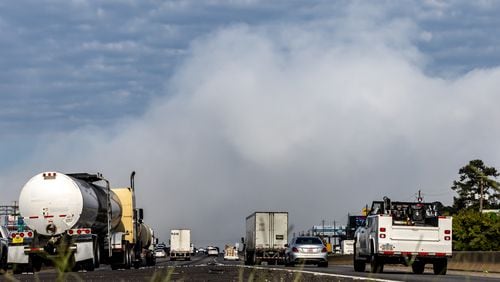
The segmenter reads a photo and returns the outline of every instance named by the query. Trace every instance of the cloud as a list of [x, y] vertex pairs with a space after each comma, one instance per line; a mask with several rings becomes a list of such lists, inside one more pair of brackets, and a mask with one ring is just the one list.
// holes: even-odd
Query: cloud
[[[72, 65], [61, 58], [59, 69], [49, 76], [46, 71], [33, 70], [33, 80], [43, 87], [47, 79], [67, 72], [74, 79], [48, 79], [56, 87], [43, 90], [63, 89], [58, 95], [43, 95], [22, 101], [11, 99], [2, 113], [3, 128], [21, 127], [19, 117], [41, 121], [29, 124], [44, 135], [34, 135], [27, 131], [22, 139], [6, 133], [1, 152], [8, 156], [0, 180], [2, 199], [7, 202], [17, 198], [21, 187], [33, 174], [50, 169], [64, 172], [102, 172], [114, 186], [127, 186], [131, 170], [137, 171], [136, 182], [138, 203], [145, 208], [146, 219], [166, 242], [170, 228], [192, 228], [196, 243], [221, 245], [239, 240], [244, 235], [244, 217], [257, 210], [289, 211], [296, 233], [324, 220], [345, 223], [347, 213], [356, 213], [372, 201], [386, 195], [398, 200], [413, 200], [419, 188], [429, 200], [450, 203], [453, 193], [449, 187], [458, 175], [458, 169], [471, 159], [481, 158], [489, 165], [499, 167], [498, 147], [500, 137], [497, 123], [499, 98], [497, 94], [500, 69], [496, 66], [475, 68], [463, 74], [442, 77], [429, 74], [429, 67], [436, 58], [423, 51], [420, 44], [434, 44], [443, 38], [441, 33], [420, 25], [414, 18], [391, 16], [406, 9], [399, 7], [367, 7], [356, 2], [328, 18], [322, 4], [297, 13], [305, 18], [319, 12], [322, 16], [302, 21], [263, 22], [255, 25], [236, 22], [212, 26], [212, 32], [192, 31], [196, 35], [187, 48], [179, 48], [182, 59], [168, 75], [161, 66], [171, 64], [170, 57], [160, 55], [172, 50], [154, 40], [157, 28], [169, 30], [163, 39], [182, 36], [180, 25], [161, 22], [161, 12], [151, 12], [151, 17], [160, 21], [160, 26], [150, 25], [148, 33], [136, 41], [118, 36], [113, 41], [87, 35], [84, 39], [64, 46], [82, 46], [94, 53], [67, 52], [63, 57], [73, 57], [80, 63]], [[152, 19], [134, 19], [119, 31], [129, 30], [138, 35]], [[425, 13], [427, 21], [447, 14], [449, 6], [439, 6], [440, 15]], [[159, 92], [157, 84], [165, 85], [160, 94], [142, 96], [140, 101], [131, 97], [136, 93]], [[78, 0], [75, 5], [84, 5], [89, 17], [97, 17], [97, 10]], [[189, 1], [174, 7], [188, 14]], [[103, 17], [118, 17], [108, 9], [99, 12]], [[30, 83], [16, 83], [28, 93]], [[93, 21], [89, 21], [88, 33], [96, 31]], [[129, 114], [140, 103], [149, 105]], [[31, 103], [21, 111], [19, 104]], [[112, 80], [117, 71], [122, 79]], [[208, 23], [215, 16], [205, 15]], [[47, 41], [47, 48], [57, 41]], [[18, 156], [9, 151], [24, 152]], [[144, 64], [136, 68], [135, 61]], [[114, 56], [123, 53], [130, 57]], [[85, 92], [78, 85], [85, 85]]]
[[[429, 199], [450, 203], [452, 193], [450, 187], [460, 167], [472, 158], [482, 158], [490, 165], [498, 165], [500, 157], [497, 148], [500, 138], [495, 121], [499, 120], [497, 86], [500, 75], [500, 68], [479, 69], [453, 79], [430, 77], [423, 70], [428, 58], [411, 44], [411, 38], [420, 36], [420, 31], [410, 22], [391, 32], [393, 23], [367, 28], [367, 22], [361, 27], [347, 17], [343, 30], [331, 29], [330, 22], [316, 22], [317, 31], [296, 25], [264, 27], [233, 25], [203, 36], [192, 43], [185, 59], [168, 82], [165, 95], [156, 98], [140, 118], [124, 118], [111, 127], [91, 126], [46, 136], [39, 141], [30, 158], [0, 177], [2, 187], [19, 187], [34, 173], [46, 170], [103, 172], [115, 187], [127, 185], [130, 170], [138, 171], [136, 180], [138, 203], [146, 209], [146, 219], [159, 233], [163, 241], [171, 228], [192, 228], [195, 241], [201, 245], [230, 243], [244, 235], [244, 217], [257, 210], [288, 211], [296, 233], [324, 220], [344, 223], [346, 214], [359, 212], [364, 205], [385, 195], [401, 200], [411, 200], [418, 189], [422, 189]], [[20, 190], [12, 188], [4, 196], [14, 200]]]

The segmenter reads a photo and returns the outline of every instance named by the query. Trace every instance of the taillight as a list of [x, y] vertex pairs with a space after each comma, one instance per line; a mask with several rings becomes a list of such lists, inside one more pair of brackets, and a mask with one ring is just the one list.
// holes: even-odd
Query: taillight
[[18, 234], [20, 235], [21, 239], [22, 238], [26, 235], [22, 232]]
[[381, 227], [380, 230], [380, 232], [386, 232], [386, 228], [385, 227]]
[[451, 237], [450, 236], [446, 236], [443, 238], [447, 241], [451, 240]]
[[79, 228], [77, 231], [77, 235], [78, 233], [80, 235], [82, 232], [81, 228], [80, 230]]
[[27, 233], [28, 237], [32, 237], [33, 235], [33, 233], [31, 231]]
[[379, 237], [383, 239], [386, 238], [386, 234], [380, 234]]
[[321, 252], [324, 253], [328, 252], [327, 251], [327, 248], [325, 247], [324, 246]]
[[12, 233], [11, 236], [13, 238], [14, 238], [18, 235], [16, 233]]
[[444, 234], [450, 235], [448, 234], [451, 234], [451, 230], [446, 230], [445, 229]]
[[89, 229], [85, 229], [85, 233], [88, 234], [90, 234], [91, 230]]
[[75, 232], [71, 229], [67, 231], [69, 232], [68, 233], [71, 235]]
[[297, 248], [295, 247], [293, 247], [292, 250], [292, 252], [296, 252], [295, 253], [299, 252]]

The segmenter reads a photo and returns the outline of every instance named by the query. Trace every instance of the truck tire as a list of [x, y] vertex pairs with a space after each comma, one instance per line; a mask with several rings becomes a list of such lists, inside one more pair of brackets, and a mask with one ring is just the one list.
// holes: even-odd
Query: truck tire
[[23, 264], [15, 263], [13, 264], [12, 265], [13, 274], [21, 274], [23, 272], [24, 268]]
[[354, 269], [357, 272], [365, 272], [366, 266], [366, 262], [363, 260], [361, 260], [357, 259], [357, 256], [355, 244], [354, 245], [353, 263]]
[[377, 255], [373, 254], [372, 253], [371, 260], [371, 265], [370, 272], [373, 273], [382, 273], [384, 265], [382, 261]]
[[423, 262], [419, 261], [414, 261], [411, 266], [414, 274], [421, 274], [423, 273], [425, 268], [425, 264]]
[[254, 257], [252, 252], [245, 252], [245, 264], [248, 265], [254, 265], [253, 257]]
[[5, 271], [6, 272], [8, 267], [7, 260], [7, 248], [3, 248], [2, 255], [0, 259], [0, 269]]
[[132, 252], [133, 252], [132, 247], [128, 244], [126, 244], [125, 253], [124, 252], [125, 258], [124, 267], [125, 269], [129, 269], [131, 268], [133, 263]]
[[433, 262], [433, 271], [435, 275], [446, 275], [447, 271], [447, 259], [441, 259]]
[[95, 239], [94, 244], [94, 258], [93, 262], [94, 264], [94, 268], [99, 268], [100, 266], [100, 259], [101, 261], [100, 252], [100, 246], [97, 239]]
[[326, 267], [324, 268], [328, 267], [329, 264], [328, 261], [324, 261], [326, 262], [322, 262], [318, 263], [318, 267]]

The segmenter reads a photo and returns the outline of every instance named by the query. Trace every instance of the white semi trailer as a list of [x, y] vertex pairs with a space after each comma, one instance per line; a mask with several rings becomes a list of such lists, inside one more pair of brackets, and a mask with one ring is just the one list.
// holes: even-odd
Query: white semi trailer
[[189, 229], [175, 229], [171, 230], [170, 243], [170, 260], [176, 260], [180, 259], [185, 260], [190, 260], [191, 248], [191, 233]]
[[255, 212], [246, 218], [246, 237], [244, 238], [245, 254], [245, 264], [249, 265], [260, 264], [263, 260], [268, 263], [279, 264], [284, 264], [284, 255], [288, 238], [288, 212]]
[[[43, 262], [47, 264], [53, 264], [64, 271], [84, 269], [91, 272], [102, 263], [110, 264], [112, 269], [136, 267], [155, 264], [154, 256], [149, 247], [153, 242], [152, 230], [143, 223], [143, 210], [135, 207], [134, 171], [130, 176], [131, 187], [111, 189], [108, 181], [99, 174], [78, 173], [74, 174], [65, 174], [57, 172], [45, 172], [34, 176], [22, 188], [19, 200], [19, 210], [30, 230], [11, 233], [8, 254], [8, 263], [11, 264], [15, 273], [26, 271], [40, 271]], [[105, 186], [95, 184], [104, 182]]]

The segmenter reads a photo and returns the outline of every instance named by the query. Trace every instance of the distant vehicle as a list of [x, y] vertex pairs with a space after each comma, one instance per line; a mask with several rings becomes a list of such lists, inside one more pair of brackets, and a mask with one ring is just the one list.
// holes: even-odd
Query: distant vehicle
[[3, 269], [5, 272], [7, 269], [7, 263], [8, 247], [9, 233], [6, 227], [4, 226], [0, 226], [0, 269]]
[[355, 253], [354, 252], [354, 240], [342, 240], [340, 250], [341, 254], [346, 255]]
[[216, 247], [211, 246], [207, 247], [207, 255], [210, 256], [218, 256], [219, 254], [219, 248], [217, 247]]
[[190, 260], [191, 250], [191, 243], [190, 236], [191, 234], [190, 229], [175, 229], [171, 231], [170, 244], [170, 260], [175, 260], [179, 259], [186, 260]]
[[198, 248], [197, 251], [199, 253], [206, 253], [206, 249], [202, 248]]
[[224, 249], [224, 260], [239, 260], [238, 251], [237, 247], [232, 245], [226, 245]]
[[366, 225], [357, 229], [355, 235], [354, 253], [353, 260], [354, 270], [358, 272], [364, 272], [366, 263], [371, 263], [371, 272], [377, 273], [383, 271], [384, 264], [393, 264], [400, 263], [412, 267], [413, 272], [417, 274], [423, 273], [425, 264], [432, 264], [434, 274], [444, 275], [447, 271], [447, 258], [452, 257], [452, 217], [440, 215], [439, 208], [443, 205], [439, 202], [425, 203], [420, 199], [416, 202], [393, 202], [385, 196], [383, 201], [374, 201], [366, 221]]
[[316, 264], [320, 267], [328, 267], [328, 254], [327, 249], [323, 242], [319, 237], [311, 236], [299, 236], [291, 240], [290, 244], [287, 244], [287, 248], [285, 252], [285, 266], [292, 266], [298, 263], [301, 264]]
[[166, 253], [164, 249], [162, 248], [157, 248], [154, 250], [154, 254], [156, 258], [164, 258], [166, 257]]
[[263, 261], [275, 264], [284, 264], [286, 245], [288, 238], [288, 212], [255, 212], [246, 218], [246, 237], [244, 238], [245, 250], [245, 264], [250, 265], [259, 264]]

